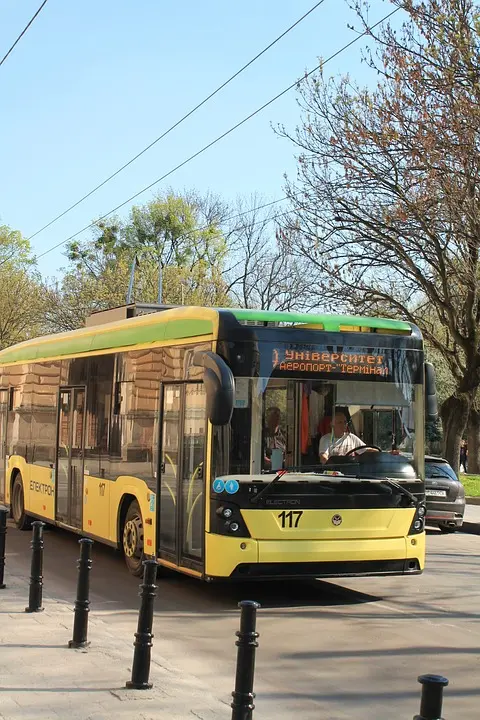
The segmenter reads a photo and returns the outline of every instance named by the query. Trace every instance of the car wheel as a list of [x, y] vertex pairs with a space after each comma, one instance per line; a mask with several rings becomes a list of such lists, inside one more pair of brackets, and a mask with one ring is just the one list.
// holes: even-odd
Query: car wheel
[[143, 575], [144, 545], [144, 536], [143, 521], [139, 505], [135, 499], [130, 504], [127, 511], [124, 524], [122, 542], [125, 561], [129, 571], [134, 576], [139, 577]]
[[12, 514], [15, 523], [18, 529], [23, 530], [28, 530], [31, 528], [32, 518], [26, 514], [24, 504], [24, 495], [23, 480], [21, 475], [19, 472], [15, 478], [12, 490], [11, 502]]
[[449, 533], [455, 533], [457, 529], [456, 526], [451, 527], [451, 526], [444, 525], [440, 525], [439, 528], [441, 532], [446, 534]]

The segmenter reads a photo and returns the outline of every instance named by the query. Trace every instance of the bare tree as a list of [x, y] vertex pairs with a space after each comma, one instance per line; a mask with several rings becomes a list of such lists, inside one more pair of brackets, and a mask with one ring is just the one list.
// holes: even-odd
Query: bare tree
[[[441, 404], [446, 456], [458, 468], [459, 445], [480, 381], [480, 73], [479, 12], [474, 0], [391, 0], [409, 16], [399, 33], [389, 27], [371, 34], [377, 51], [365, 57], [380, 79], [373, 92], [354, 86], [348, 78], [325, 81], [321, 74], [301, 84], [302, 126], [292, 135], [283, 129], [279, 130], [299, 148], [299, 187], [289, 186], [288, 191], [297, 213], [291, 228], [297, 232], [296, 254], [309, 259], [326, 276], [321, 291], [359, 312], [407, 318], [418, 325], [433, 348], [444, 358], [455, 381], [455, 391]], [[368, 27], [366, 4], [361, 0], [355, 5], [364, 28]]]
[[310, 263], [304, 259], [293, 255], [289, 247], [289, 236], [283, 229], [282, 222], [287, 214], [287, 210], [274, 207], [263, 208], [265, 201], [255, 194], [248, 202], [242, 198], [236, 205], [239, 216], [226, 232], [227, 243], [229, 248], [228, 264], [224, 274], [229, 294], [234, 302], [242, 307], [284, 311], [300, 310], [308, 311], [317, 307], [318, 297], [311, 291], [316, 270], [309, 270]]

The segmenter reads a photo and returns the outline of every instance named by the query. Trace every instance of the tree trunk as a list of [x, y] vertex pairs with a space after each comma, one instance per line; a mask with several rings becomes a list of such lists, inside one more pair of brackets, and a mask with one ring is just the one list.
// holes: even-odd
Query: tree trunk
[[445, 459], [449, 462], [453, 469], [458, 473], [459, 469], [459, 459], [461, 439], [467, 423], [472, 402], [471, 397], [465, 394], [452, 395], [445, 400], [442, 404], [440, 412], [443, 426], [443, 451]]
[[469, 473], [480, 474], [480, 410], [472, 405], [468, 419], [468, 433], [467, 438], [468, 456], [467, 465]]

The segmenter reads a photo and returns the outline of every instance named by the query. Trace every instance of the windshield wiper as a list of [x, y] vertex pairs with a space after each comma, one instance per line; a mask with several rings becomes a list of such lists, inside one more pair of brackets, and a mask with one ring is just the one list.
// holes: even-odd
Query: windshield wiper
[[381, 482], [386, 484], [397, 489], [400, 493], [409, 498], [412, 503], [417, 507], [421, 501], [412, 493], [396, 481], [390, 478], [384, 478]]
[[272, 480], [256, 495], [251, 499], [251, 502], [257, 502], [280, 478], [288, 472], [287, 470], [282, 470], [278, 472]]
[[[278, 472], [272, 480], [259, 493], [251, 498], [252, 503], [257, 503], [262, 496], [267, 495], [269, 491], [276, 482], [285, 475], [291, 473], [291, 471], [283, 469]], [[335, 492], [333, 489], [319, 485], [316, 488], [322, 492], [329, 493]], [[325, 477], [320, 473], [318, 473], [319, 477]], [[324, 479], [328, 480], [330, 476], [328, 476]]]

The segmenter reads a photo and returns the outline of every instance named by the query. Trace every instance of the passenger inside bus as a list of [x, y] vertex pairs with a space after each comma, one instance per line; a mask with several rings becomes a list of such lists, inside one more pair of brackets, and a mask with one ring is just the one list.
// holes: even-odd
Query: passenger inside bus
[[[276, 378], [271, 378], [258, 384], [258, 394], [249, 416], [249, 409], [234, 411], [236, 434], [245, 435], [243, 461], [235, 466], [244, 468], [244, 472], [254, 472], [260, 466], [262, 472], [274, 472], [287, 468], [303, 468], [313, 470], [326, 463], [331, 464], [336, 456], [344, 456], [354, 450], [361, 454], [368, 451], [397, 452], [404, 437], [406, 427], [413, 427], [413, 421], [410, 417], [411, 387], [404, 388], [388, 383], [339, 381], [331, 382]], [[254, 428], [259, 426], [262, 430], [252, 442], [248, 430], [249, 417]], [[245, 413], [245, 417], [238, 415], [238, 424], [235, 413]], [[232, 446], [233, 455], [238, 455]]]
[[282, 467], [285, 459], [286, 443], [286, 436], [285, 432], [281, 426], [281, 412], [278, 407], [274, 406], [268, 409], [267, 414], [264, 432], [264, 463], [265, 469], [271, 469], [275, 470]]

